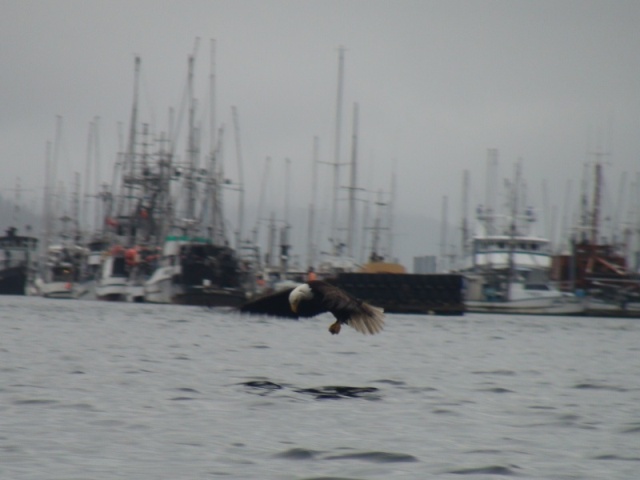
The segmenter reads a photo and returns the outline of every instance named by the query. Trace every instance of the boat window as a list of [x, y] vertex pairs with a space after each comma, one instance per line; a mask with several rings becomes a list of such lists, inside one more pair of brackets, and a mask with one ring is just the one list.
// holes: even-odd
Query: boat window
[[127, 277], [128, 275], [126, 267], [125, 259], [122, 257], [115, 257], [113, 260], [112, 272], [112, 276], [117, 277]]
[[498, 244], [497, 244], [499, 249], [504, 249], [505, 247], [505, 246], [504, 242], [498, 242]]

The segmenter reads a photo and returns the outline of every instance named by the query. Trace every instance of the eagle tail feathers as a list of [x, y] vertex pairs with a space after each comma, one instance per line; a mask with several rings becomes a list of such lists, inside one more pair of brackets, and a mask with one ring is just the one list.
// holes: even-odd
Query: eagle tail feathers
[[362, 311], [352, 315], [348, 321], [348, 325], [355, 329], [357, 331], [364, 334], [377, 334], [384, 328], [384, 309], [364, 303], [362, 305]]

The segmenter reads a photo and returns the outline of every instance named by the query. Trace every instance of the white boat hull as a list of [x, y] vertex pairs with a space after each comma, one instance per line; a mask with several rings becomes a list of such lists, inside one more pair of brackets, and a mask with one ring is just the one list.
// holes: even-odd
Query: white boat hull
[[46, 282], [38, 279], [33, 286], [33, 290], [32, 294], [42, 296], [46, 298], [75, 299], [81, 299], [88, 300], [95, 299], [95, 281], [75, 282], [56, 281]]
[[127, 298], [127, 283], [125, 278], [110, 278], [106, 279], [101, 279], [96, 286], [96, 297], [98, 300], [119, 301], [125, 301]]
[[467, 277], [467, 286], [465, 304], [466, 311], [480, 313], [499, 313], [545, 315], [580, 315], [585, 313], [585, 302], [574, 294], [562, 292], [549, 283], [544, 283], [533, 285], [526, 285], [521, 282], [514, 282], [508, 288], [508, 294], [500, 290], [496, 290], [485, 283], [486, 279], [482, 276], [471, 275]]
[[579, 300], [566, 300], [560, 298], [556, 299], [544, 299], [538, 302], [529, 300], [518, 300], [502, 302], [478, 301], [467, 301], [465, 304], [467, 312], [478, 313], [517, 314], [544, 315], [581, 315], [585, 313], [585, 307]]
[[56, 281], [52, 282], [40, 282], [38, 286], [41, 296], [48, 298], [61, 298], [70, 299], [75, 298], [73, 290], [73, 286], [70, 282]]
[[587, 297], [585, 300], [586, 316], [613, 317], [640, 318], [640, 302], [631, 302], [622, 304], [619, 302], [611, 302], [591, 297]]
[[152, 303], [159, 303], [164, 304], [173, 303], [174, 287], [172, 280], [174, 274], [177, 274], [179, 267], [175, 266], [169, 266], [158, 268], [144, 285], [144, 294], [145, 302]]

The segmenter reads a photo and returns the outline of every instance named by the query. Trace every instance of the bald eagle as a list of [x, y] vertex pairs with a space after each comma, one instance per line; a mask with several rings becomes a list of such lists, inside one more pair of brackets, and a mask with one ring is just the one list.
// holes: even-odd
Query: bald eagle
[[287, 289], [259, 298], [244, 305], [240, 310], [246, 312], [294, 318], [303, 317], [312, 317], [325, 312], [331, 312], [337, 320], [328, 329], [333, 334], [338, 334], [343, 324], [348, 325], [363, 334], [375, 334], [380, 332], [384, 325], [384, 318], [383, 309], [371, 305], [353, 296], [341, 289], [324, 281], [315, 280]]

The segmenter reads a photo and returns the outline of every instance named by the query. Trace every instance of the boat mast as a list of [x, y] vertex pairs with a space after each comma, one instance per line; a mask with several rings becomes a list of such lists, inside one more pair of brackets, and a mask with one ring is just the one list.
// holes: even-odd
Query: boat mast
[[340, 248], [340, 242], [338, 238], [338, 231], [337, 227], [338, 223], [338, 195], [340, 171], [340, 152], [342, 109], [343, 86], [344, 72], [344, 47], [340, 46], [339, 51], [338, 85], [337, 89], [336, 110], [336, 116], [334, 146], [333, 181], [332, 215], [331, 220], [331, 240], [333, 248], [333, 254], [338, 255]]
[[236, 249], [240, 250], [243, 234], [244, 210], [244, 188], [243, 165], [243, 161], [241, 149], [239, 120], [236, 106], [232, 106], [232, 113], [234, 125], [238, 172], [238, 189], [239, 193], [238, 214], [238, 224], [236, 232]]
[[442, 200], [441, 221], [440, 253], [441, 265], [441, 273], [447, 272], [447, 251], [446, 253], [447, 245], [447, 227], [448, 205], [448, 197], [445, 195]]
[[51, 219], [52, 225], [52, 231], [50, 239], [51, 241], [57, 234], [57, 221], [62, 213], [62, 203], [64, 198], [63, 193], [63, 184], [57, 179], [57, 172], [60, 161], [60, 152], [62, 140], [63, 117], [57, 114], [56, 123], [56, 133], [53, 150], [53, 160], [51, 173], [52, 183], [51, 195], [53, 196], [52, 203], [53, 206]]
[[393, 214], [395, 206], [396, 196], [396, 163], [395, 160], [391, 177], [390, 196], [387, 208], [387, 250], [386, 255], [389, 260], [387, 261], [392, 261], [393, 249], [393, 238], [394, 234], [393, 227], [394, 229], [393, 222], [394, 216]]
[[56, 182], [56, 169], [62, 133], [62, 116], [56, 115], [55, 139], [54, 143], [48, 141], [46, 145], [45, 172], [45, 184], [43, 212], [44, 222], [44, 237], [41, 245], [43, 256], [47, 252], [53, 236], [54, 221], [58, 214], [55, 207], [56, 203], [54, 200], [55, 196]]
[[20, 216], [21, 192], [21, 181], [20, 177], [16, 177], [16, 185], [14, 193], [15, 195], [14, 200], [12, 220], [13, 227], [19, 228], [18, 223]]
[[210, 85], [209, 84], [210, 92], [210, 109], [209, 113], [210, 133], [210, 154], [213, 160], [215, 156], [216, 144], [216, 128], [217, 130], [216, 110], [216, 43], [215, 39], [211, 39], [210, 42], [210, 73], [209, 77]]
[[382, 208], [385, 204], [383, 200], [382, 193], [381, 189], [378, 192], [376, 204], [376, 217], [374, 221], [374, 225], [372, 229], [372, 246], [370, 258], [370, 262], [381, 262], [384, 258], [380, 251], [380, 242], [381, 220], [382, 213], [381, 212]]
[[[127, 150], [124, 160], [123, 172], [125, 176], [129, 176], [129, 180], [133, 180], [135, 173], [135, 151], [137, 131], [138, 104], [140, 68], [141, 62], [140, 57], [136, 56], [134, 67], [134, 89]], [[134, 183], [131, 181], [126, 182], [125, 194], [120, 199], [120, 207], [117, 211], [118, 216], [124, 215], [128, 215], [128, 235], [131, 231], [131, 215]]]
[[280, 279], [283, 280], [287, 279], [290, 244], [289, 237], [290, 226], [289, 209], [289, 198], [290, 172], [291, 162], [289, 158], [285, 158], [285, 180], [284, 203], [284, 224], [281, 229], [280, 234]]
[[595, 154], [596, 155], [595, 170], [593, 202], [591, 221], [591, 234], [590, 241], [591, 245], [596, 245], [598, 241], [599, 227], [600, 220], [602, 175], [602, 167], [601, 158], [603, 154], [599, 149]]
[[43, 254], [47, 251], [51, 236], [51, 219], [52, 215], [51, 202], [51, 163], [52, 145], [51, 141], [46, 141], [45, 160], [45, 177], [44, 190], [43, 213], [43, 221], [44, 225], [43, 232], [43, 240], [41, 243], [41, 247]]
[[92, 158], [93, 144], [94, 122], [93, 120], [89, 122], [89, 128], [87, 142], [86, 163], [84, 175], [81, 216], [80, 220], [81, 224], [89, 230], [89, 199], [90, 193], [89, 188], [92, 170]]
[[93, 136], [94, 158], [95, 167], [94, 172], [94, 215], [94, 230], [96, 234], [103, 228], [104, 222], [104, 210], [99, 200], [100, 198], [100, 169], [101, 165], [100, 148], [100, 138], [99, 134], [100, 128], [100, 116], [95, 116], [93, 124]]
[[270, 174], [271, 157], [267, 156], [265, 161], [265, 165], [261, 183], [258, 207], [255, 225], [252, 231], [252, 238], [253, 246], [257, 247], [259, 241], [260, 223], [264, 220], [262, 217], [262, 213], [265, 202], [268, 182]]
[[290, 228], [290, 195], [291, 161], [289, 158], [285, 158], [285, 178], [284, 201], [284, 223], [286, 228]]
[[212, 187], [211, 198], [210, 224], [211, 238], [214, 243], [223, 242], [220, 233], [221, 229], [218, 229], [218, 222], [222, 221], [219, 214], [219, 197], [222, 184], [219, 180], [217, 169], [218, 169], [217, 162], [218, 148], [216, 135], [217, 131], [216, 106], [216, 40], [210, 39], [210, 68], [209, 83], [210, 95], [209, 116], [210, 130], [209, 134], [210, 138], [209, 155], [210, 159], [209, 166], [209, 181]]
[[349, 189], [348, 214], [347, 237], [347, 253], [349, 257], [353, 257], [353, 253], [355, 240], [354, 235], [356, 218], [356, 200], [355, 196], [357, 187], [357, 148], [358, 126], [358, 104], [354, 103], [353, 121], [352, 144], [350, 183]]
[[312, 172], [311, 198], [309, 206], [308, 229], [307, 265], [308, 267], [312, 267], [315, 265], [317, 244], [315, 238], [315, 210], [317, 195], [317, 174], [319, 151], [319, 139], [316, 135], [313, 140]]
[[468, 170], [464, 170], [463, 174], [462, 201], [462, 214], [461, 237], [461, 250], [462, 258], [466, 259], [469, 253], [469, 228], [468, 224], [469, 198], [469, 194], [470, 178]]
[[517, 215], [519, 206], [518, 205], [518, 190], [520, 185], [521, 171], [521, 163], [519, 160], [516, 164], [516, 169], [514, 182], [511, 186], [510, 199], [510, 212], [509, 235], [508, 265], [507, 278], [507, 285], [504, 294], [505, 301], [509, 302], [510, 296], [511, 284], [513, 283], [515, 275], [515, 263], [514, 259], [515, 241], [515, 237], [517, 234]]
[[486, 229], [486, 235], [491, 235], [495, 234], [495, 210], [496, 188], [498, 160], [498, 149], [494, 148], [490, 148], [487, 152], [487, 167], [486, 190], [485, 208], [483, 218]]
[[190, 231], [191, 223], [195, 218], [196, 190], [195, 182], [196, 170], [197, 166], [196, 162], [195, 131], [195, 106], [194, 89], [193, 85], [194, 81], [194, 55], [188, 56], [188, 94], [189, 106], [188, 129], [188, 149], [187, 153], [189, 162], [187, 172], [186, 184], [187, 190], [187, 202], [185, 218], [188, 223], [186, 229]]
[[368, 226], [370, 219], [370, 208], [371, 201], [370, 199], [371, 191], [367, 189], [367, 198], [365, 201], [363, 214], [362, 227], [362, 231], [361, 235], [362, 239], [360, 243], [360, 248], [359, 263], [366, 263], [366, 257], [368, 238], [368, 230], [372, 230], [372, 228]]
[[215, 243], [223, 244], [227, 244], [226, 228], [224, 218], [224, 205], [222, 191], [222, 186], [224, 183], [224, 169], [222, 152], [224, 152], [224, 134], [225, 132], [224, 125], [221, 125], [218, 131], [216, 154], [216, 163], [218, 169], [216, 173], [217, 184], [218, 186], [216, 193], [216, 217], [218, 228], [219, 241]]
[[71, 219], [73, 227], [73, 244], [77, 244], [81, 242], [80, 218], [80, 188], [81, 190], [80, 172], [75, 172], [74, 179], [74, 189], [72, 194], [71, 215]]
[[277, 226], [276, 228], [275, 212], [272, 211], [270, 215], [269, 224], [268, 234], [267, 253], [267, 260], [266, 264], [267, 268], [273, 268], [275, 264], [274, 260], [275, 254], [276, 240]]

